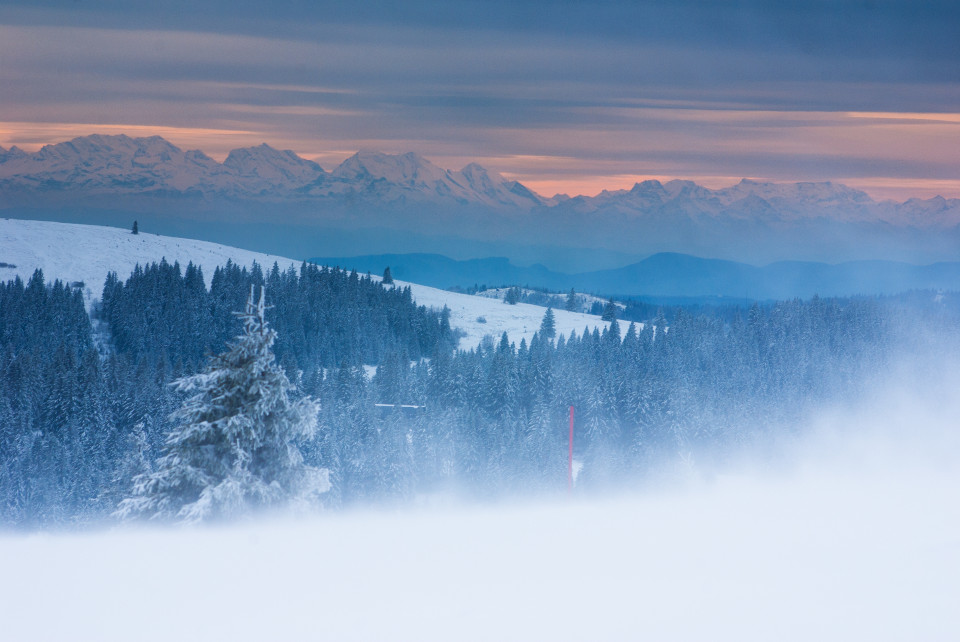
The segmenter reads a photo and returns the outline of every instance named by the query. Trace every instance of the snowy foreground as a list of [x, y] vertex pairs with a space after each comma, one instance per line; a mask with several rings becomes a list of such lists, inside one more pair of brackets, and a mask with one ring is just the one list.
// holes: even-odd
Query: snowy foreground
[[[179, 262], [183, 268], [191, 261], [202, 268], [208, 287], [215, 268], [230, 260], [242, 266], [249, 266], [256, 260], [266, 271], [276, 262], [282, 270], [300, 266], [300, 261], [198, 240], [162, 236], [143, 232], [135, 236], [128, 230], [110, 227], [0, 218], [0, 264], [0, 281], [12, 280], [17, 275], [26, 282], [37, 268], [41, 268], [48, 283], [58, 279], [66, 283], [81, 282], [87, 302], [100, 297], [107, 272], [114, 271], [124, 281], [136, 266], [159, 261], [164, 258], [170, 263]], [[475, 348], [486, 334], [498, 340], [504, 331], [517, 345], [523, 338], [528, 342], [539, 328], [545, 311], [542, 307], [525, 304], [507, 305], [490, 298], [460, 294], [396, 280], [397, 287], [410, 286], [417, 304], [440, 309], [445, 305], [451, 309], [451, 325], [465, 332], [458, 347], [465, 350]], [[591, 330], [607, 326], [598, 316], [554, 310], [557, 334], [582, 333], [585, 327]]]
[[331, 514], [216, 528], [155, 530], [120, 529], [78, 534], [7, 535], [0, 538], [0, 638], [12, 640], [737, 640], [960, 640], [960, 521], [955, 420], [960, 402], [889, 394], [881, 404], [824, 416], [809, 439], [758, 459], [763, 465], [738, 464], [736, 473], [675, 475], [628, 496], [543, 502]]

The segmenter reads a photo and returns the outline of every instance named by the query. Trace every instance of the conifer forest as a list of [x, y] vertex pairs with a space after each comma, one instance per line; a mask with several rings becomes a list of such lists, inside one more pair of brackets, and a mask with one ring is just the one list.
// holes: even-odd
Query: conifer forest
[[364, 501], [406, 501], [449, 489], [479, 497], [563, 489], [566, 475], [566, 418], [570, 405], [577, 411], [575, 450], [582, 467], [577, 486], [587, 491], [641, 478], [658, 461], [708, 452], [717, 455], [790, 427], [808, 408], [853, 395], [900, 350], [918, 348], [928, 334], [956, 328], [956, 311], [922, 307], [928, 292], [891, 298], [818, 299], [777, 302], [721, 314], [673, 312], [669, 325], [662, 315], [641, 323], [614, 321], [607, 330], [557, 336], [550, 310], [530, 344], [490, 337], [474, 349], [460, 350], [446, 312], [416, 306], [408, 288], [390, 287], [358, 273], [303, 264], [299, 271], [225, 265], [215, 270], [207, 290], [199, 268], [163, 262], [138, 268], [124, 279], [111, 272], [104, 284], [102, 298], [89, 316], [79, 291], [60, 282], [46, 283], [38, 270], [26, 284], [18, 279], [0, 286], [0, 462], [0, 521], [24, 527], [88, 522], [113, 514], [137, 477], [155, 470], [183, 397], [170, 382], [200, 372], [207, 357], [223, 349], [241, 330], [237, 316], [252, 285], [266, 287], [266, 319], [275, 332], [274, 358], [291, 383], [291, 395], [319, 401], [318, 429], [298, 444], [308, 465], [329, 469], [331, 487], [322, 504], [332, 508]]

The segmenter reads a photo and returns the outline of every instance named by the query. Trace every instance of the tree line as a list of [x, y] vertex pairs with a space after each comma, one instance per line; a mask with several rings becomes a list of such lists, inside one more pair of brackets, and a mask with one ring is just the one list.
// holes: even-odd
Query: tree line
[[264, 285], [271, 294], [270, 321], [280, 332], [275, 349], [279, 362], [295, 382], [322, 378], [327, 367], [376, 364], [384, 353], [402, 353], [417, 358], [433, 351], [452, 350], [458, 337], [449, 325], [449, 312], [428, 310], [414, 303], [409, 289], [385, 288], [365, 275], [306, 264], [298, 271], [241, 267], [229, 262], [216, 270], [207, 289], [199, 266], [162, 262], [138, 268], [123, 282], [112, 272], [105, 281], [101, 302], [88, 316], [80, 290], [56, 281], [48, 285], [39, 269], [26, 283], [19, 279], [0, 284], [0, 523], [24, 527], [85, 521], [109, 515], [129, 490], [134, 478], [154, 467], [171, 426], [170, 417], [183, 399], [168, 384], [201, 369], [208, 355], [220, 351], [241, 329], [234, 312], [242, 310], [251, 285]]
[[100, 304], [89, 317], [79, 291], [57, 281], [48, 285], [39, 271], [25, 284], [18, 279], [0, 286], [0, 523], [27, 526], [85, 521], [109, 515], [130, 490], [133, 478], [155, 469], [174, 413], [184, 400], [169, 382], [199, 372], [211, 353], [220, 352], [240, 329], [236, 316], [253, 286], [266, 286], [266, 319], [277, 334], [273, 351], [298, 395], [319, 400], [318, 431], [301, 445], [305, 465], [330, 470], [331, 490], [323, 496], [328, 507], [386, 498], [400, 501], [447, 490], [481, 495], [565, 489], [568, 408], [576, 407], [575, 454], [583, 466], [578, 485], [587, 490], [638, 478], [665, 459], [731, 451], [752, 440], [781, 431], [821, 404], [855, 395], [918, 335], [957, 330], [957, 314], [929, 304], [931, 297], [792, 300], [709, 316], [676, 309], [669, 322], [662, 314], [640, 323], [614, 322], [608, 327], [557, 337], [550, 311], [532, 341], [511, 342], [507, 336], [487, 337], [478, 347], [458, 351], [448, 312], [417, 307], [408, 288], [387, 287], [365, 275], [305, 264], [298, 270], [248, 268], [229, 263], [215, 271], [207, 288], [200, 268], [162, 262], [138, 268], [124, 281], [109, 274]]

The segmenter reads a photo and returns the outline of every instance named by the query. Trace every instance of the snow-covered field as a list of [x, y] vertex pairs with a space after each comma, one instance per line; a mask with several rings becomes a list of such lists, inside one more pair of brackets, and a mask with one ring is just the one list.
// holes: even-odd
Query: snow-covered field
[[249, 266], [255, 261], [268, 270], [276, 261], [282, 269], [300, 265], [299, 261], [191, 239], [161, 236], [144, 232], [134, 235], [128, 230], [111, 227], [2, 218], [0, 222], [0, 262], [13, 264], [16, 268], [0, 268], [0, 280], [6, 281], [18, 274], [25, 282], [37, 268], [42, 269], [47, 283], [57, 279], [67, 283], [79, 281], [84, 283], [84, 292], [86, 299], [99, 298], [108, 272], [113, 271], [124, 281], [138, 264], [143, 265], [165, 258], [170, 263], [179, 262], [183, 268], [191, 261], [202, 268], [208, 287], [215, 268], [225, 264], [229, 258], [240, 265]]
[[[577, 303], [583, 309], [588, 309], [596, 303], [603, 305], [607, 303], [609, 299], [586, 293], [576, 293]], [[506, 287], [496, 287], [476, 292], [477, 296], [503, 300], [507, 295], [510, 288]], [[528, 288], [520, 288], [522, 295], [534, 295], [538, 291]], [[615, 306], [621, 310], [625, 309], [626, 305], [615, 301]], [[566, 293], [558, 293], [562, 299], [566, 297]]]
[[[497, 299], [454, 293], [425, 286], [396, 281], [398, 285], [410, 285], [415, 299], [420, 305], [441, 308], [445, 305], [451, 310], [451, 325], [465, 332], [466, 336], [461, 339], [460, 347], [464, 349], [476, 347], [486, 334], [498, 340], [505, 331], [510, 339], [518, 344], [522, 338], [529, 342], [540, 327], [546, 308], [527, 304], [508, 305]], [[556, 332], [569, 337], [574, 330], [580, 336], [586, 327], [591, 331], [595, 328], [603, 329], [607, 324], [597, 316], [554, 309]]]
[[813, 438], [782, 453], [777, 466], [739, 466], [736, 473], [686, 476], [620, 497], [557, 499], [549, 502], [331, 514], [216, 528], [109, 531], [0, 537], [0, 638], [19, 641], [258, 640], [637, 640], [826, 641], [944, 641], [960, 639], [960, 524], [955, 419], [960, 403], [921, 405], [934, 399], [889, 394], [883, 403], [825, 415]]
[[[125, 279], [138, 263], [158, 262], [162, 257], [171, 263], [176, 261], [185, 267], [189, 261], [201, 266], [208, 284], [215, 268], [230, 259], [241, 265], [249, 266], [255, 261], [268, 270], [276, 261], [282, 269], [300, 265], [300, 261], [197, 240], [161, 236], [144, 232], [137, 235], [118, 228], [1, 218], [0, 223], [0, 263], [12, 264], [16, 267], [0, 267], [0, 280], [5, 281], [19, 275], [25, 282], [37, 268], [41, 268], [47, 281], [83, 282], [87, 301], [99, 298], [108, 271], [116, 271], [121, 279]], [[517, 344], [523, 338], [529, 341], [539, 328], [545, 309], [525, 304], [510, 306], [489, 298], [453, 293], [425, 286], [397, 281], [398, 286], [410, 285], [417, 304], [440, 308], [447, 304], [451, 311], [451, 325], [464, 331], [465, 335], [460, 344], [463, 349], [475, 348], [486, 334], [498, 339], [504, 331]], [[557, 332], [569, 336], [574, 329], [579, 335], [586, 327], [591, 329], [607, 325], [596, 316], [555, 310]]]

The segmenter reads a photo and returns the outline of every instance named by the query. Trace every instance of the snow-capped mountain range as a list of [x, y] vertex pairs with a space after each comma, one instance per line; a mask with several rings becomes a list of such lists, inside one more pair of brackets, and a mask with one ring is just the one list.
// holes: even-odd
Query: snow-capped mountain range
[[0, 149], [0, 192], [9, 198], [19, 193], [67, 192], [94, 195], [165, 195], [178, 194], [214, 198], [316, 199], [360, 196], [385, 203], [431, 201], [441, 204], [474, 205], [496, 208], [529, 208], [548, 201], [518, 183], [473, 163], [459, 171], [444, 170], [415, 153], [394, 155], [363, 151], [352, 156], [331, 172], [291, 151], [279, 151], [265, 144], [231, 151], [222, 164], [198, 150], [184, 151], [160, 137], [132, 138], [125, 135], [92, 135], [44, 147], [32, 154], [16, 148]]
[[960, 199], [946, 199], [939, 196], [929, 199], [913, 198], [901, 203], [890, 201], [876, 202], [865, 192], [834, 182], [773, 183], [744, 179], [732, 186], [718, 189], [709, 189], [687, 180], [674, 180], [662, 183], [653, 179], [639, 183], [629, 190], [605, 191], [594, 197], [579, 196], [560, 204], [560, 208], [582, 213], [599, 212], [626, 214], [643, 213], [650, 217], [669, 217], [681, 214], [690, 219], [703, 216], [758, 222], [795, 222], [805, 219], [826, 218], [847, 223], [866, 223], [883, 222], [899, 226], [928, 227], [950, 227], [960, 224]]
[[200, 151], [184, 151], [160, 137], [91, 135], [44, 147], [35, 152], [0, 148], [0, 214], [9, 216], [129, 227], [136, 218], [150, 231], [211, 240], [274, 254], [299, 257], [402, 252], [459, 253], [474, 257], [504, 256], [568, 271], [586, 253], [616, 253], [625, 260], [603, 262], [601, 267], [618, 267], [656, 253], [672, 252], [761, 264], [785, 260], [837, 262], [892, 259], [918, 264], [956, 260], [960, 241], [960, 199], [932, 198], [877, 202], [866, 193], [838, 183], [768, 183], [745, 179], [729, 188], [711, 189], [683, 180], [641, 182], [627, 190], [605, 191], [595, 196], [547, 198], [474, 162], [459, 170], [443, 169], [417, 154], [356, 153], [331, 171], [290, 151], [279, 151], [265, 144], [231, 151], [222, 164]]
[[332, 196], [352, 191], [361, 192], [387, 203], [409, 199], [434, 200], [439, 203], [451, 201], [461, 205], [477, 205], [499, 209], [528, 209], [536, 205], [544, 205], [547, 201], [516, 181], [507, 181], [499, 174], [472, 162], [460, 171], [444, 170], [416, 153], [393, 155], [374, 152], [361, 151], [347, 159], [328, 175], [299, 191], [312, 196]]
[[779, 223], [821, 218], [851, 223], [883, 222], [897, 226], [948, 228], [960, 224], [960, 199], [911, 199], [903, 203], [875, 201], [864, 192], [833, 182], [769, 183], [746, 179], [730, 187], [712, 190], [687, 180], [644, 181], [627, 190], [605, 191], [595, 196], [544, 198], [523, 185], [474, 163], [456, 171], [441, 168], [416, 153], [394, 154], [359, 151], [330, 172], [291, 151], [279, 151], [266, 144], [231, 151], [222, 164], [198, 150], [184, 151], [158, 136], [143, 138], [96, 134], [46, 146], [33, 153], [0, 147], [0, 194], [8, 207], [27, 194], [34, 205], [46, 194], [150, 196], [184, 195], [206, 198], [293, 200], [297, 201], [360, 199], [368, 203], [482, 207], [494, 210], [556, 210], [556, 215], [610, 215], [651, 220], [712, 218]]

